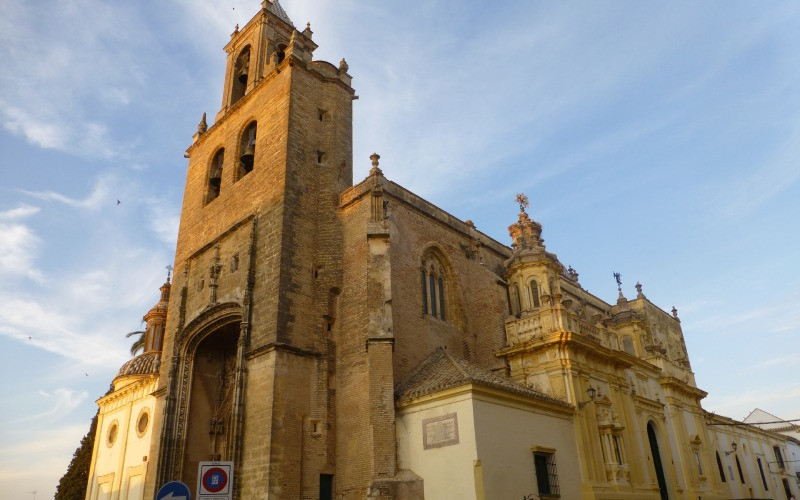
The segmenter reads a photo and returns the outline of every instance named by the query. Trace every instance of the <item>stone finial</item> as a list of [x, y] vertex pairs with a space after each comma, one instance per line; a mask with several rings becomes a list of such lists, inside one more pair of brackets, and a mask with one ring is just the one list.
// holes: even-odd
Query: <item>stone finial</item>
[[313, 30], [312, 32], [310, 25], [310, 21], [309, 23], [307, 23], [306, 27], [303, 31], [302, 34], [308, 38], [311, 39], [313, 34]]
[[238, 22], [235, 26], [235, 28], [234, 32], [238, 32], [239, 30], [239, 25]]
[[465, 222], [466, 225], [472, 229], [476, 229], [476, 227], [474, 223], [471, 219], [467, 219]]
[[673, 306], [671, 311], [674, 318], [677, 319], [678, 319], [678, 311], [676, 307], [674, 306]]
[[513, 241], [512, 245], [516, 254], [523, 251], [544, 251], [544, 241], [541, 237], [542, 226], [538, 222], [531, 220], [525, 210], [530, 205], [526, 195], [520, 193], [516, 195], [515, 200], [520, 205], [520, 212], [518, 218], [518, 222], [508, 227], [509, 233]]
[[206, 132], [208, 129], [208, 127], [206, 119], [206, 113], [204, 112], [200, 121], [197, 127], [197, 130], [198, 134], [202, 134]]
[[519, 193], [517, 193], [515, 197], [515, 201], [520, 205], [520, 212], [524, 213], [525, 209], [529, 207], [529, 202], [528, 198], [525, 194]]
[[168, 265], [164, 267], [166, 268], [168, 272], [167, 276], [166, 283], [170, 283], [171, 273], [173, 269], [173, 267], [172, 265]]
[[338, 73], [340, 74], [345, 73], [349, 70], [349, 66], [344, 58], [343, 57], [339, 64]]
[[377, 153], [373, 153], [370, 157], [372, 163], [372, 167], [369, 173], [371, 177], [378, 175], [382, 176], [383, 174], [382, 170], [379, 168], [379, 161], [380, 157]]
[[579, 274], [571, 265], [569, 265], [567, 270], [567, 274], [573, 281], [578, 282]]
[[637, 299], [639, 299], [646, 298], [642, 291], [642, 286], [637, 280], [635, 287], [637, 291]]

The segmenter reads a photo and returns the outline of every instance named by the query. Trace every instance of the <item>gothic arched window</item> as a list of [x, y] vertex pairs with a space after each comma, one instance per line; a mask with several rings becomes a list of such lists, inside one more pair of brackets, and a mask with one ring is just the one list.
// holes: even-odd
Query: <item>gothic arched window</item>
[[208, 186], [206, 201], [206, 203], [210, 202], [219, 196], [220, 192], [224, 158], [224, 149], [220, 148], [214, 156], [209, 167]]
[[248, 81], [249, 81], [250, 46], [247, 46], [241, 51], [234, 64], [232, 85], [231, 92], [231, 106], [239, 100], [246, 94]]
[[257, 127], [255, 120], [247, 126], [242, 134], [240, 141], [240, 156], [238, 178], [240, 178], [252, 171], [254, 163]]
[[447, 279], [444, 266], [439, 258], [430, 251], [422, 260], [421, 277], [422, 307], [423, 314], [432, 316], [442, 320], [447, 320], [446, 292], [447, 288]]

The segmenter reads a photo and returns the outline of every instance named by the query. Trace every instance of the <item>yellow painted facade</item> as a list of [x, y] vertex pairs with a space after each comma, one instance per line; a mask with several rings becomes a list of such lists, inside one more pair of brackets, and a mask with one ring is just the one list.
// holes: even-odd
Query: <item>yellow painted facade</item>
[[637, 285], [637, 297], [610, 304], [582, 289], [577, 273], [544, 248], [541, 225], [530, 218], [522, 195], [518, 220], [509, 227], [510, 248], [384, 177], [375, 153], [368, 178], [352, 184], [352, 101], [356, 98], [344, 59], [337, 65], [313, 60], [312, 31], [296, 29], [277, 1], [264, 0], [261, 10], [230, 38], [221, 110], [210, 127], [204, 117], [187, 152], [189, 160], [172, 283], [162, 288], [162, 301], [148, 314], [145, 352], [121, 368], [111, 392], [98, 401], [101, 414], [86, 499], [151, 498], [166, 481], [182, 480], [194, 491], [199, 461], [234, 461], [234, 499], [446, 499], [450, 498], [683, 499], [784, 498], [784, 483], [798, 496], [789, 468], [773, 468], [776, 445], [788, 457], [798, 442], [792, 438], [706, 413], [700, 403], [707, 393], [697, 388], [676, 310], [669, 314], [650, 302]]

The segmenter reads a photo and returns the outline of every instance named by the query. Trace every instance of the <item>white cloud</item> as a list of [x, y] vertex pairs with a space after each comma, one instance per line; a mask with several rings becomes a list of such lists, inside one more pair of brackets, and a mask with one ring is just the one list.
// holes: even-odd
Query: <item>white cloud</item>
[[96, 209], [102, 206], [110, 206], [117, 202], [111, 200], [109, 193], [112, 187], [116, 188], [117, 184], [116, 178], [109, 174], [107, 174], [98, 178], [95, 182], [90, 193], [84, 199], [72, 198], [52, 190], [44, 191], [35, 191], [19, 190], [23, 193], [35, 198], [45, 201], [53, 201], [75, 207], [80, 208]]
[[41, 208], [25, 204], [23, 204], [15, 208], [4, 211], [0, 211], [0, 221], [15, 220], [25, 218], [37, 214]]
[[40, 244], [40, 240], [29, 226], [16, 222], [4, 222], [8, 221], [16, 221], [30, 216], [39, 212], [39, 208], [28, 205], [21, 205], [16, 208], [0, 212], [0, 276], [23, 276], [38, 282], [42, 281], [42, 273], [35, 267], [34, 263]]
[[57, 388], [51, 393], [41, 390], [36, 392], [50, 403], [50, 408], [42, 412], [33, 415], [29, 415], [13, 421], [13, 423], [24, 422], [35, 420], [39, 420], [54, 416], [61, 418], [65, 417], [81, 403], [87, 399], [88, 395], [86, 391], [76, 391], [66, 388]]

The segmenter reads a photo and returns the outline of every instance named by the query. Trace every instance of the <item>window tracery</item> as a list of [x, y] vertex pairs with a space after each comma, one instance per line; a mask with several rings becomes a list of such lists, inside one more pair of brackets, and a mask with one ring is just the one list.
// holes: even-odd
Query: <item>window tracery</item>
[[440, 259], [434, 253], [430, 252], [422, 258], [421, 277], [421, 285], [422, 311], [424, 315], [428, 315], [446, 321], [448, 317], [447, 310], [447, 280], [445, 268]]

